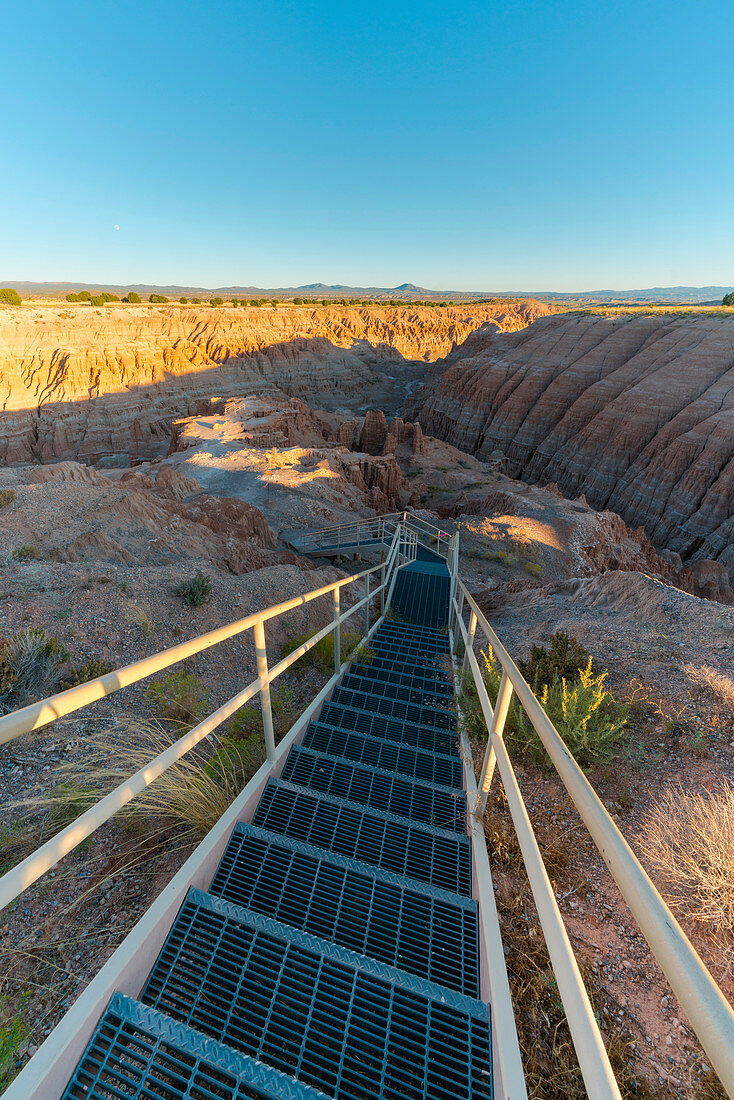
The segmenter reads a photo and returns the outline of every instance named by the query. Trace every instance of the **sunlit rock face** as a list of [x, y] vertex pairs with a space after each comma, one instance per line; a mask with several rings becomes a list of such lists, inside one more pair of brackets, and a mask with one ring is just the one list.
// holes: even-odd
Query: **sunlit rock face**
[[411, 410], [426, 431], [487, 460], [503, 455], [510, 475], [533, 482], [555, 482], [566, 496], [585, 494], [592, 507], [613, 510], [634, 526], [643, 526], [654, 543], [680, 553], [684, 559], [717, 559], [734, 577], [734, 319], [717, 315], [663, 313], [611, 316], [572, 314], [547, 317], [516, 333], [479, 332], [437, 366], [425, 388], [415, 394]]
[[[409, 381], [421, 378], [428, 363], [446, 354], [471, 332], [489, 323], [508, 329], [517, 329], [548, 310], [538, 302], [511, 302], [438, 308], [405, 307], [219, 308], [57, 306], [0, 310], [0, 462], [12, 463], [73, 458], [91, 462], [125, 453], [133, 458], [149, 457], [166, 444], [172, 419], [205, 411], [211, 398], [273, 389], [331, 407], [352, 402], [371, 387], [384, 382], [392, 398], [401, 398]], [[364, 396], [368, 406], [381, 404]]]

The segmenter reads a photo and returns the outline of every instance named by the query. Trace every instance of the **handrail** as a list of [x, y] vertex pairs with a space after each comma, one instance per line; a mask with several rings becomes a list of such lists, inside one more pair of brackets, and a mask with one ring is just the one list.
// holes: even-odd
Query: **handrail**
[[[669, 909], [504, 647], [462, 581], [455, 575], [456, 589], [469, 604], [472, 624], [478, 624], [493, 649], [494, 654], [522, 705], [623, 896], [726, 1090], [734, 1098], [734, 1011]], [[496, 758], [504, 782], [506, 774], [512, 788], [511, 766], [490, 705], [489, 724], [491, 732], [480, 788], [488, 788], [493, 763], [489, 749]], [[471, 635], [464, 625], [459, 601], [453, 598], [450, 616], [466, 639]], [[466, 653], [481, 701], [484, 684], [474, 653]], [[518, 829], [519, 804], [515, 804], [514, 825]], [[560, 989], [561, 974], [555, 970]]]
[[357, 573], [273, 606], [169, 648], [18, 710], [0, 718], [0, 746], [23, 734], [42, 727], [87, 705], [173, 665], [189, 657], [297, 607], [343, 587], [380, 570], [383, 566], [377, 565]]
[[[269, 684], [328, 634], [334, 634], [335, 672], [341, 668], [340, 647], [340, 625], [364, 607], [367, 614], [371, 600], [395, 580], [399, 557], [407, 557], [402, 547], [402, 528], [394, 536], [386, 562], [276, 606], [265, 609], [217, 631], [210, 632], [184, 644], [183, 648], [194, 646], [184, 657], [250, 627], [254, 628], [258, 675], [252, 682], [58, 833], [19, 864], [0, 877], [0, 909], [4, 908], [157, 778], [170, 766], [191, 750], [259, 692], [261, 699], [267, 761], [276, 759], [276, 747], [273, 734]], [[329, 592], [334, 593], [334, 617], [329, 623], [271, 669], [268, 668], [263, 623], [277, 615]], [[91, 682], [99, 691], [109, 677], [136, 670], [135, 675], [109, 689], [114, 691], [180, 659], [177, 646]], [[83, 708], [101, 696], [97, 693], [80, 703], [73, 689], [6, 717], [11, 719], [30, 711], [25, 723], [44, 714], [62, 700], [65, 714]], [[342, 613], [339, 604], [339, 589], [361, 578], [365, 578], [365, 596]], [[384, 577], [373, 591], [369, 591], [369, 576], [384, 567]], [[140, 668], [152, 661], [155, 668]], [[5, 737], [19, 736], [24, 729]], [[44, 723], [37, 721], [33, 729]]]
[[[495, 752], [514, 826], [569, 1027], [587, 1091], [596, 1100], [621, 1100], [621, 1095], [601, 1035], [553, 890], [516, 777], [501, 735], [496, 732], [495, 713], [492, 708], [474, 652], [466, 650], [479, 701]], [[458, 614], [456, 622], [466, 643], [470, 633]], [[480, 786], [477, 809], [482, 818], [484, 809]], [[454, 608], [458, 613], [458, 604], [454, 600]]]

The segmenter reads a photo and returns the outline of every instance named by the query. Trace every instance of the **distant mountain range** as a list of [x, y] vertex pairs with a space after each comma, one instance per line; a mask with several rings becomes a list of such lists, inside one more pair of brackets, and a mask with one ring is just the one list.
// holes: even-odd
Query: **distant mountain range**
[[568, 305], [618, 304], [697, 305], [720, 303], [724, 295], [732, 291], [734, 286], [717, 286], [695, 287], [690, 286], [660, 287], [624, 291], [608, 290], [569, 292], [543, 291], [475, 291], [431, 290], [408, 282], [392, 288], [378, 287], [361, 287], [317, 282], [293, 287], [267, 288], [251, 286], [228, 286], [212, 288], [176, 285], [57, 282], [32, 282], [7, 279], [0, 281], [0, 286], [13, 286], [24, 296], [62, 297], [67, 293], [85, 289], [96, 292], [107, 290], [123, 296], [132, 290], [142, 295], [158, 293], [177, 298], [182, 296], [240, 298], [268, 297], [282, 299], [297, 297], [324, 299], [358, 298], [362, 299], [415, 301], [420, 300], [475, 301], [490, 298], [531, 298]]

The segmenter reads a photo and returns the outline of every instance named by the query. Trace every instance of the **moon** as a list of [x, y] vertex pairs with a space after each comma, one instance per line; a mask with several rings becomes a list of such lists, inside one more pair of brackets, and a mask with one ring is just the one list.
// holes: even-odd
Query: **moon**
[[115, 224], [114, 227], [115, 230], [118, 231], [119, 231], [120, 227], [118, 224]]

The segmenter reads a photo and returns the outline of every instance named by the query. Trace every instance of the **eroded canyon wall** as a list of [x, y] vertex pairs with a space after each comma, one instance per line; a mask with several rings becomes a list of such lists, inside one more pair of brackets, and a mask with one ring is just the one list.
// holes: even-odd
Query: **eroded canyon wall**
[[632, 526], [643, 526], [655, 545], [678, 552], [685, 559], [718, 558], [734, 577], [734, 315], [656, 313], [614, 316], [570, 314], [547, 317], [516, 333], [476, 333], [439, 365], [408, 411], [419, 419], [424, 430], [484, 459], [504, 454], [510, 475], [532, 482], [555, 482], [567, 497], [585, 496], [593, 508], [614, 510]]
[[471, 332], [490, 322], [505, 329], [517, 330], [548, 310], [538, 302], [510, 301], [478, 306], [426, 307], [202, 308], [113, 306], [19, 307], [0, 310], [0, 461], [8, 463], [74, 458], [90, 461], [122, 451], [140, 457], [150, 454], [153, 445], [167, 438], [172, 418], [196, 413], [212, 398], [277, 387], [294, 396], [308, 397], [321, 392], [351, 392], [373, 380], [378, 362], [431, 361], [445, 355]]

